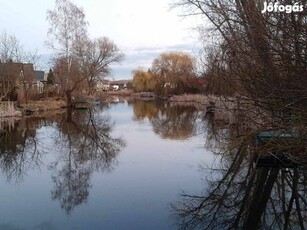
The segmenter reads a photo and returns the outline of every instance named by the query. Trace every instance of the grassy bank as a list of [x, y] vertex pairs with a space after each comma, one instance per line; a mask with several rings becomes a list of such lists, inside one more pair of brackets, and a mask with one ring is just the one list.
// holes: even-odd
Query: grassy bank
[[185, 94], [181, 95], [177, 95], [173, 96], [168, 100], [171, 102], [181, 102], [198, 103], [203, 105], [207, 105], [208, 104], [210, 100], [210, 96], [203, 95], [197, 94]]
[[31, 101], [27, 104], [21, 104], [20, 106], [22, 110], [39, 111], [43, 111], [54, 110], [64, 108], [66, 107], [66, 102], [62, 99], [55, 98], [57, 99], [50, 98], [52, 99], [48, 99], [36, 101]]
[[127, 89], [121, 89], [123, 90], [114, 91], [110, 91], [106, 92], [107, 95], [111, 95], [116, 96], [114, 95], [119, 96], [130, 96], [134, 93], [133, 90]]

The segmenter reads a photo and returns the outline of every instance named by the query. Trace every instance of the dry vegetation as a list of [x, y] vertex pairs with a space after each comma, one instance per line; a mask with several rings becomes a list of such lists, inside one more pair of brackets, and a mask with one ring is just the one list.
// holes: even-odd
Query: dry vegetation
[[191, 102], [203, 104], [205, 105], [209, 103], [210, 97], [205, 95], [195, 94], [184, 94], [182, 95], [175, 95], [170, 98], [170, 102]]
[[129, 95], [133, 94], [133, 90], [129, 89], [121, 89], [123, 90], [113, 91], [109, 91], [108, 90], [107, 95], [111, 95], [124, 96], [131, 96]]
[[22, 104], [21, 106], [24, 110], [39, 111], [43, 111], [59, 109], [67, 107], [66, 106], [66, 102], [62, 99], [45, 99], [47, 100], [35, 101], [31, 101], [27, 104]]

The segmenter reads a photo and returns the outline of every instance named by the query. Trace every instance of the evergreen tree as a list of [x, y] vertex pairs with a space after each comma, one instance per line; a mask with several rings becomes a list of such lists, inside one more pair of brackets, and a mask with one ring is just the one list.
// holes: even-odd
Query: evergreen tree
[[50, 69], [47, 76], [47, 83], [48, 85], [52, 85], [56, 82], [53, 81], [55, 81], [54, 76], [54, 74], [51, 68]]

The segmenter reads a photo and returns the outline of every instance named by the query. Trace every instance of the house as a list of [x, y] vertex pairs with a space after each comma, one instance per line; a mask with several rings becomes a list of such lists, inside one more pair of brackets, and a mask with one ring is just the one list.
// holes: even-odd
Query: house
[[35, 91], [39, 93], [43, 93], [45, 84], [46, 84], [45, 76], [45, 72], [44, 71], [36, 70], [35, 73], [35, 79], [32, 83], [33, 88], [34, 86]]
[[97, 87], [97, 91], [101, 92], [104, 91], [114, 90], [115, 91], [123, 89], [127, 89], [129, 84], [132, 84], [132, 80], [120, 80], [116, 81], [100, 80], [99, 82], [98, 80], [96, 87]]
[[109, 81], [105, 80], [99, 80], [96, 85], [97, 90], [98, 92], [109, 91], [111, 86], [110, 85]]
[[6, 98], [10, 100], [16, 100], [17, 96], [20, 92], [20, 90], [28, 90], [32, 84], [31, 84], [34, 79], [35, 81], [35, 75], [34, 71], [33, 64], [27, 63], [16, 63], [12, 61], [10, 61], [6, 63], [0, 63], [0, 99]]
[[164, 84], [164, 88], [172, 88], [173, 89], [177, 87], [177, 85], [173, 83], [167, 82], [165, 83]]
[[112, 88], [114, 92], [115, 91], [119, 90], [120, 86], [116, 84], [112, 84]]
[[126, 89], [128, 88], [129, 84], [132, 84], [132, 80], [116, 80], [118, 81], [113, 81], [109, 84], [113, 87], [113, 90], [117, 90]]

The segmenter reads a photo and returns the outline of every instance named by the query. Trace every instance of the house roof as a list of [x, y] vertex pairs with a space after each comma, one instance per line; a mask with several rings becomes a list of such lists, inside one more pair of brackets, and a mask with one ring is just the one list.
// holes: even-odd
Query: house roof
[[36, 80], [43, 81], [44, 81], [44, 77], [45, 73], [46, 72], [37, 70], [35, 72], [35, 76]]
[[20, 63], [9, 62], [5, 63], [0, 63], [0, 76], [2, 79], [5, 78], [12, 81], [17, 79], [21, 77], [21, 76], [25, 78], [26, 81], [30, 80], [30, 81], [35, 79], [33, 64], [28, 63], [26, 64]]
[[21, 64], [23, 65], [23, 69], [25, 80], [30, 81], [36, 80], [35, 79], [35, 73], [34, 69], [33, 64]]
[[3, 79], [11, 80], [15, 80], [20, 76], [22, 68], [22, 64], [21, 63], [17, 63], [9, 62], [7, 63], [0, 63], [0, 77]]

